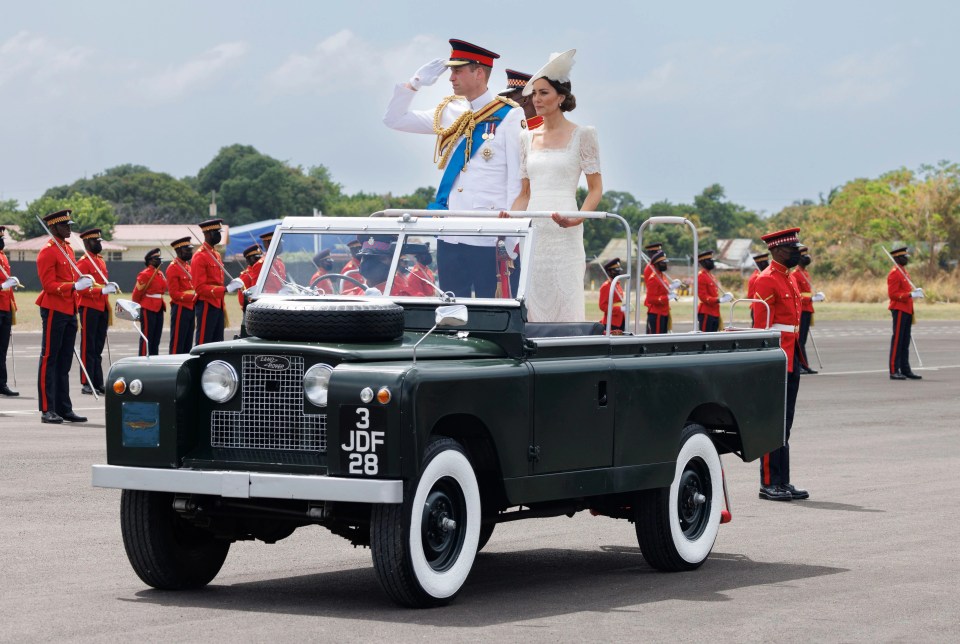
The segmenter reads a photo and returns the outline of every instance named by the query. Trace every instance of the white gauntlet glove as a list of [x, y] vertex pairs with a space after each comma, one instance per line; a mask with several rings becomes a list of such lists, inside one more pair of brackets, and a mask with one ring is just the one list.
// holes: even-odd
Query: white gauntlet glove
[[22, 286], [19, 280], [15, 276], [11, 276], [5, 280], [1, 285], [0, 283], [0, 289], [5, 290], [9, 290], [15, 287], [20, 287]]
[[382, 296], [382, 292], [375, 287], [369, 287], [371, 288], [366, 288], [363, 294], [365, 296]]
[[114, 282], [109, 282], [100, 290], [104, 294], [112, 294], [117, 293], [119, 289], [118, 285]]
[[74, 284], [75, 290], [79, 292], [86, 290], [92, 287], [94, 280], [89, 275], [84, 275], [79, 278]]
[[420, 67], [409, 81], [410, 86], [415, 90], [419, 90], [423, 86], [430, 86], [434, 84], [440, 76], [448, 69], [445, 64], [446, 60], [437, 58]]
[[245, 284], [239, 278], [234, 278], [227, 284], [226, 289], [227, 293], [231, 294], [243, 288], [244, 288]]
[[674, 278], [670, 283], [669, 286], [670, 291], [671, 290], [675, 290], [681, 287], [683, 282], [679, 279]]
[[825, 300], [825, 296], [823, 292], [817, 292], [811, 297], [811, 301], [814, 302], [821, 302]]
[[675, 291], [671, 289], [668, 294], [668, 301], [674, 301], [678, 300], [678, 296], [676, 292]]
[[723, 304], [729, 302], [733, 300], [733, 296], [732, 293], [726, 292], [719, 299], [719, 303]]
[[922, 288], [917, 288], [910, 293], [910, 297], [914, 299], [923, 299], [925, 296]]

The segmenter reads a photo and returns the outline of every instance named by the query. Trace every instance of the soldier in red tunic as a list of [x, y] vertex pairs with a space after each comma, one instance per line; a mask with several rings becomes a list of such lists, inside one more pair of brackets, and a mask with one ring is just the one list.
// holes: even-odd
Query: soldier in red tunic
[[[755, 283], [757, 278], [760, 274], [769, 264], [769, 253], [765, 252], [753, 255], [753, 258], [756, 268], [749, 278], [748, 280], [747, 293], [747, 299], [756, 299], [755, 288]], [[751, 324], [753, 324], [753, 310], [750, 308]]]
[[147, 339], [146, 343], [141, 339], [139, 349], [139, 356], [158, 355], [166, 305], [163, 297], [167, 290], [167, 283], [164, 273], [159, 269], [161, 262], [160, 249], [156, 248], [149, 251], [145, 256], [144, 261], [146, 268], [138, 274], [132, 297], [133, 301], [141, 304], [141, 331]]
[[336, 293], [334, 286], [330, 279], [323, 277], [333, 271], [333, 259], [330, 257], [331, 253], [329, 249], [324, 249], [318, 253], [313, 257], [312, 262], [316, 268], [315, 273], [311, 276], [309, 287], [317, 290], [323, 294], [328, 295]]
[[[195, 308], [197, 326], [195, 344], [199, 345], [216, 341], [223, 341], [225, 320], [224, 311], [224, 297], [227, 290], [224, 284], [224, 273], [220, 255], [214, 248], [221, 240], [222, 219], [210, 219], [199, 224], [204, 237], [204, 242], [198, 251], [193, 255], [191, 263], [191, 272], [197, 297]], [[240, 285], [236, 288], [242, 288], [242, 282], [235, 280]]]
[[[608, 320], [607, 315], [610, 299], [610, 290], [614, 279], [624, 272], [619, 258], [615, 257], [603, 264], [603, 268], [609, 278], [600, 287], [598, 299], [598, 307], [602, 313], [600, 324], [606, 329]], [[613, 303], [610, 321], [612, 335], [622, 334], [625, 329], [625, 315], [622, 309], [622, 303], [626, 297], [621, 281], [616, 284], [613, 295]]]
[[19, 396], [19, 392], [10, 389], [7, 382], [6, 359], [10, 341], [11, 333], [17, 307], [14, 295], [14, 288], [20, 285], [19, 280], [12, 275], [11, 269], [7, 256], [2, 252], [5, 245], [5, 227], [0, 225], [0, 395], [11, 397]]
[[720, 309], [719, 305], [733, 300], [732, 294], [726, 292], [721, 296], [719, 292], [719, 286], [712, 274], [715, 264], [713, 257], [713, 250], [698, 253], [698, 260], [701, 267], [697, 277], [698, 283], [698, 298], [699, 302], [697, 319], [700, 330], [706, 332], [714, 332], [719, 330], [720, 318]]
[[169, 354], [189, 353], [192, 347], [195, 321], [194, 308], [197, 298], [192, 278], [190, 263], [194, 252], [190, 237], [182, 237], [170, 243], [177, 257], [166, 268], [166, 278], [171, 302], [170, 335]]
[[798, 354], [795, 350], [798, 335], [801, 309], [801, 299], [795, 283], [789, 276], [789, 270], [798, 264], [800, 259], [799, 228], [792, 228], [761, 236], [767, 244], [773, 260], [769, 266], [760, 273], [754, 284], [756, 298], [764, 301], [767, 306], [757, 303], [752, 304], [754, 323], [754, 328], [765, 328], [768, 305], [770, 313], [771, 328], [780, 332], [780, 345], [786, 355], [787, 363], [787, 391], [784, 446], [761, 457], [761, 483], [759, 497], [766, 500], [789, 501], [809, 498], [809, 493], [792, 485], [790, 481], [790, 466], [789, 443], [800, 379]]
[[[279, 293], [287, 281], [287, 277], [284, 263], [279, 254], [281, 249], [275, 249], [275, 256], [270, 267], [270, 273], [265, 281], [264, 292], [269, 293]], [[274, 236], [274, 232], [270, 231], [259, 236], [261, 240], [264, 250], [264, 254], [254, 268], [253, 273], [255, 277], [254, 282], [258, 280], [263, 269], [266, 258], [266, 253], [269, 252]]]
[[86, 418], [74, 413], [69, 393], [69, 377], [77, 331], [77, 293], [91, 288], [94, 282], [90, 276], [78, 274], [73, 263], [75, 255], [67, 239], [71, 233], [71, 209], [50, 213], [43, 218], [52, 237], [37, 255], [37, 269], [42, 289], [35, 303], [40, 307], [42, 325], [42, 341], [38, 375], [38, 399], [42, 423], [86, 422]]
[[645, 273], [646, 294], [644, 304], [648, 310], [646, 328], [646, 334], [665, 334], [669, 331], [670, 311], [670, 302], [678, 299], [672, 284], [667, 282], [666, 273], [669, 267], [668, 259], [662, 250], [657, 250], [651, 257], [651, 271]]
[[[645, 254], [648, 259], [655, 253], [662, 250], [663, 244], [660, 242], [656, 242], [643, 245]], [[643, 278], [645, 282], [649, 277], [650, 273], [654, 270], [651, 262], [645, 262], [643, 273]]]
[[909, 262], [908, 247], [899, 247], [890, 252], [897, 265], [887, 275], [887, 283], [889, 302], [888, 308], [891, 312], [893, 320], [893, 330], [888, 365], [890, 380], [923, 379], [920, 375], [914, 373], [909, 363], [909, 352], [911, 341], [911, 329], [913, 322], [914, 300], [924, 298], [923, 289], [914, 288], [905, 267]]
[[84, 254], [76, 264], [80, 272], [94, 277], [95, 283], [91, 288], [79, 294], [79, 310], [81, 334], [81, 344], [80, 357], [92, 382], [88, 382], [83, 370], [81, 370], [81, 394], [92, 394], [95, 389], [98, 394], [104, 394], [104, 382], [102, 364], [102, 354], [106, 341], [108, 328], [110, 321], [110, 304], [108, 295], [118, 291], [116, 283], [109, 282], [107, 266], [101, 255], [102, 249], [101, 229], [93, 228], [81, 232], [80, 237], [84, 246]]
[[[362, 242], [358, 239], [352, 239], [346, 244], [351, 255], [351, 257], [341, 270], [340, 273], [346, 275], [353, 271], [359, 271], [360, 262], [359, 257], [359, 253], [362, 247]], [[357, 277], [354, 274], [353, 277]]]
[[247, 303], [245, 291], [253, 286], [256, 282], [259, 273], [263, 252], [258, 244], [254, 244], [244, 249], [243, 254], [248, 266], [242, 270], [238, 277], [243, 284], [243, 288], [237, 290], [238, 300], [242, 311], [245, 311]]
[[813, 293], [811, 280], [806, 268], [813, 261], [806, 246], [800, 246], [801, 256], [799, 265], [791, 272], [791, 277], [795, 282], [801, 297], [802, 305], [797, 348], [799, 356], [800, 374], [815, 374], [819, 373], [811, 368], [806, 350], [806, 342], [813, 322], [814, 308], [813, 303], [823, 301], [823, 292]]

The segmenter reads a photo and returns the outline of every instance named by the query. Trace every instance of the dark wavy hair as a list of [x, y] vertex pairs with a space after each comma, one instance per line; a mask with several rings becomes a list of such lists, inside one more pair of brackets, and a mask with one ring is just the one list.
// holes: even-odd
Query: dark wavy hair
[[572, 86], [570, 82], [561, 82], [545, 77], [543, 77], [554, 89], [557, 93], [564, 97], [559, 107], [562, 112], [568, 112], [573, 111], [576, 107], [576, 99], [572, 91]]

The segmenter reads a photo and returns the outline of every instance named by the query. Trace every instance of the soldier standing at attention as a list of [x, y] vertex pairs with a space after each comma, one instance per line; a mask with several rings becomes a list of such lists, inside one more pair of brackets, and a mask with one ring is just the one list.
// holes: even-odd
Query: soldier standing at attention
[[748, 280], [747, 295], [748, 299], [755, 299], [755, 284], [756, 280], [760, 274], [769, 264], [769, 258], [770, 256], [768, 252], [766, 252], [753, 255], [753, 259], [756, 265], [756, 270], [753, 272]]
[[800, 248], [801, 256], [799, 265], [791, 272], [791, 277], [794, 281], [801, 296], [802, 306], [797, 349], [799, 356], [801, 374], [816, 374], [819, 373], [811, 368], [805, 346], [813, 320], [814, 309], [813, 302], [823, 300], [823, 293], [812, 293], [812, 284], [806, 268], [812, 262], [808, 247], [802, 245]]
[[71, 233], [71, 210], [67, 209], [46, 215], [43, 219], [52, 237], [37, 255], [37, 269], [42, 289], [36, 301], [39, 306], [42, 323], [42, 340], [38, 374], [39, 407], [42, 423], [86, 422], [86, 418], [74, 413], [69, 393], [69, 372], [71, 367], [77, 331], [77, 307], [76, 294], [91, 288], [94, 279], [86, 275], [77, 277], [72, 264], [75, 253], [67, 240]]
[[221, 240], [222, 219], [210, 219], [199, 224], [205, 240], [200, 248], [192, 257], [191, 271], [198, 299], [195, 307], [197, 328], [195, 346], [216, 341], [223, 341], [225, 321], [224, 308], [224, 297], [226, 290], [220, 254], [214, 248]]
[[141, 331], [147, 339], [146, 343], [141, 338], [138, 356], [154, 355], [158, 355], [163, 326], [164, 314], [166, 306], [163, 296], [167, 291], [167, 283], [164, 274], [160, 269], [161, 258], [159, 247], [149, 251], [145, 256], [144, 260], [146, 268], [138, 274], [132, 297], [133, 301], [141, 304]]
[[[102, 363], [102, 353], [105, 345], [110, 318], [110, 304], [108, 295], [117, 292], [117, 284], [108, 281], [108, 272], [105, 262], [101, 256], [102, 248], [101, 229], [91, 228], [79, 234], [84, 246], [84, 253], [76, 265], [81, 273], [92, 276], [96, 282], [91, 288], [79, 294], [79, 309], [81, 333], [81, 345], [80, 356], [92, 382], [88, 382], [81, 369], [81, 394], [92, 394], [94, 390], [99, 394], [104, 394], [104, 383]], [[104, 282], [99, 284], [98, 279]]]
[[[799, 227], [762, 235], [762, 240], [767, 243], [773, 261], [758, 277], [755, 283], [756, 298], [765, 301], [769, 307], [771, 318], [771, 328], [780, 332], [780, 345], [787, 357], [787, 390], [784, 446], [761, 457], [761, 480], [759, 498], [778, 501], [789, 501], [809, 498], [809, 493], [792, 485], [790, 481], [790, 467], [789, 442], [800, 379], [798, 354], [796, 348], [801, 310], [801, 299], [795, 283], [789, 276], [789, 270], [800, 263]], [[752, 303], [754, 328], [764, 328], [767, 310], [762, 304]]]
[[911, 341], [914, 307], [914, 300], [924, 298], [923, 289], [913, 287], [905, 267], [909, 262], [908, 248], [904, 246], [890, 252], [897, 265], [888, 273], [887, 282], [889, 302], [888, 308], [891, 312], [893, 320], [893, 330], [888, 364], [890, 380], [923, 379], [920, 375], [914, 373], [909, 363], [909, 352]]
[[0, 395], [11, 397], [19, 396], [19, 392], [10, 389], [7, 380], [6, 360], [17, 307], [14, 295], [14, 287], [20, 284], [19, 280], [12, 276], [10, 265], [7, 256], [2, 252], [5, 245], [5, 227], [0, 225], [0, 283], [0, 335]]
[[[279, 255], [279, 248], [275, 252], [275, 257], [270, 267], [270, 273], [267, 278], [264, 287], [264, 291], [268, 293], [278, 293], [287, 281], [287, 277], [284, 263]], [[259, 236], [262, 242], [263, 249], [263, 253], [253, 265], [251, 269], [254, 284], [258, 281], [260, 274], [264, 268], [266, 254], [270, 249], [274, 235], [274, 231], [270, 231]]]
[[719, 330], [720, 318], [720, 309], [719, 305], [731, 301], [734, 297], [729, 293], [725, 293], [720, 297], [718, 284], [711, 272], [715, 266], [713, 255], [714, 251], [710, 250], [698, 253], [698, 260], [701, 267], [697, 277], [698, 281], [698, 313], [697, 317], [700, 330], [706, 332], [714, 332]]
[[189, 236], [172, 241], [171, 245], [177, 257], [167, 266], [166, 276], [171, 302], [171, 322], [169, 354], [189, 353], [192, 348], [195, 318], [194, 309], [197, 298], [191, 274], [190, 262], [193, 254], [193, 247]]
[[[615, 278], [624, 272], [619, 258], [614, 258], [603, 264], [603, 268], [609, 278], [600, 286], [598, 301], [598, 306], [602, 313], [601, 324], [606, 328], [611, 286]], [[611, 317], [611, 334], [622, 334], [625, 329], [625, 316], [621, 304], [624, 300], [625, 295], [622, 283], [618, 282], [614, 290]]]
[[359, 257], [359, 253], [362, 247], [362, 242], [357, 238], [349, 240], [346, 244], [351, 255], [351, 257], [341, 270], [341, 274], [347, 275], [352, 271], [359, 271], [360, 262]]
[[[663, 244], [660, 242], [655, 242], [644, 245], [644, 250], [645, 254], [648, 259], [652, 257], [652, 255], [659, 251], [662, 251]], [[645, 263], [643, 271], [643, 277], [645, 284], [650, 275], [654, 270], [652, 263], [649, 261]]]
[[677, 299], [677, 295], [666, 280], [665, 273], [668, 269], [668, 260], [663, 250], [656, 250], [650, 257], [649, 272], [645, 271], [649, 277], [645, 277], [646, 293], [644, 304], [648, 310], [646, 328], [646, 334], [665, 334], [669, 331], [670, 311], [670, 302]]
[[237, 278], [243, 283], [243, 288], [238, 290], [238, 298], [242, 311], [245, 311], [247, 300], [244, 291], [253, 286], [256, 282], [259, 270], [256, 271], [257, 275], [254, 274], [254, 268], [261, 261], [263, 253], [259, 245], [255, 244], [244, 249], [243, 253], [247, 266], [241, 272]]

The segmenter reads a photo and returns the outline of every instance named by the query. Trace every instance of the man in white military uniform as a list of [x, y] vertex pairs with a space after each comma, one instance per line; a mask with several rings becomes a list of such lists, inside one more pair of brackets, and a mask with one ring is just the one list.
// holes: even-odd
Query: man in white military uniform
[[[520, 191], [519, 164], [519, 138], [524, 114], [513, 101], [493, 93], [487, 88], [493, 62], [500, 55], [454, 38], [449, 60], [437, 59], [421, 67], [409, 82], [397, 85], [383, 121], [390, 128], [401, 131], [437, 135], [435, 161], [444, 172], [432, 210], [507, 210]], [[438, 274], [441, 288], [460, 296], [495, 297], [497, 278], [496, 239], [492, 237], [459, 237], [447, 236], [438, 242], [437, 254]], [[420, 87], [433, 84], [448, 67], [451, 71], [451, 83], [455, 96], [447, 97], [435, 110], [416, 111], [409, 108]]]

